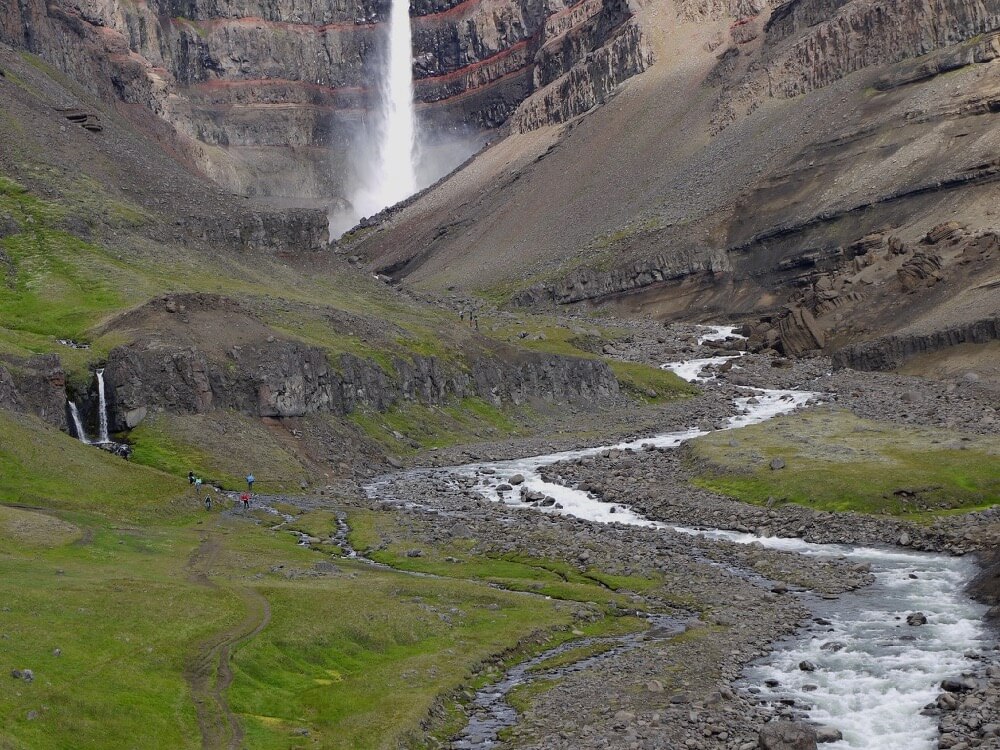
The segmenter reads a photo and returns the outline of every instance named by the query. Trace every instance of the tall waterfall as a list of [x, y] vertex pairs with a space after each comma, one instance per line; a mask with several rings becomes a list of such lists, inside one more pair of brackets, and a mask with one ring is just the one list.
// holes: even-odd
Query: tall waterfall
[[68, 404], [76, 435], [80, 441], [86, 444], [90, 444], [89, 440], [86, 436], [76, 403], [73, 401], [68, 401]]
[[383, 126], [378, 168], [379, 186], [386, 206], [399, 202], [415, 192], [417, 188], [416, 170], [414, 161], [416, 144], [416, 122], [414, 106], [414, 89], [412, 77], [412, 57], [411, 24], [409, 13], [409, 0], [392, 0], [389, 33], [390, 41], [388, 63], [384, 80], [382, 111]]
[[359, 181], [351, 198], [352, 209], [344, 216], [331, 216], [331, 229], [339, 232], [348, 229], [361, 217], [374, 215], [383, 209], [403, 200], [416, 192], [418, 188], [416, 161], [417, 132], [412, 74], [412, 50], [409, 0], [392, 0], [388, 31], [388, 48], [379, 75], [380, 105], [371, 139], [359, 153]]
[[97, 369], [96, 374], [98, 385], [99, 407], [99, 428], [98, 443], [105, 444], [111, 442], [109, 437], [108, 428], [108, 417], [105, 388], [104, 373], [104, 369]]

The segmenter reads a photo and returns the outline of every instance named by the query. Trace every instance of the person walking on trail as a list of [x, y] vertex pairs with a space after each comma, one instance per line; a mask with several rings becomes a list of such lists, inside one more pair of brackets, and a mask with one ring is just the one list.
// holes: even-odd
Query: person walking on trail
[[212, 504], [212, 500], [210, 495], [206, 495], [205, 498], [204, 503], [206, 511], [211, 511]]
[[203, 483], [202, 479], [200, 477], [196, 477], [194, 480], [194, 486], [197, 494], [198, 493], [199, 493], [202, 485]]
[[246, 480], [248, 487], [248, 492], [253, 492], [253, 486], [255, 479], [254, 474], [250, 473], [246, 476]]
[[188, 475], [189, 483], [190, 485], [194, 485], [195, 481], [195, 476], [193, 471], [189, 471]]
[[243, 492], [240, 497], [244, 509], [249, 509], [250, 502], [251, 496], [249, 492]]

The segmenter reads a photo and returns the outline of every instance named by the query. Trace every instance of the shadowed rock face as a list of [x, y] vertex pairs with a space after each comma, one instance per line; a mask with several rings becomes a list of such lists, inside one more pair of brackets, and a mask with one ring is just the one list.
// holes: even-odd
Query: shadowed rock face
[[66, 406], [65, 374], [58, 358], [54, 355], [38, 355], [28, 358], [3, 355], [0, 359], [0, 408], [34, 414], [49, 423], [64, 429], [67, 425]]
[[[146, 4], [115, 0], [25, 0], [0, 10], [0, 41], [33, 51], [105, 98], [122, 102], [137, 121], [147, 122], [150, 114], [173, 125], [176, 139], [197, 167], [218, 183], [239, 193], [285, 199], [297, 204], [331, 204], [347, 197], [344, 182], [351, 179], [350, 153], [363, 122], [378, 107], [377, 74], [385, 48], [384, 25], [390, 6], [388, 0], [355, 0], [335, 4], [313, 0], [151, 0]], [[528, 95], [562, 81], [559, 92], [547, 94], [545, 112], [527, 117], [533, 123], [570, 117], [598, 103], [620, 80], [642, 70], [649, 60], [626, 0], [584, 0], [574, 3], [533, 0], [417, 0], [410, 6], [414, 21], [414, 73], [421, 117], [439, 131], [460, 125], [484, 130], [503, 124]]]
[[177, 413], [206, 413], [218, 409], [234, 409], [256, 417], [297, 417], [319, 412], [347, 415], [362, 406], [382, 411], [400, 402], [413, 401], [424, 404], [440, 404], [452, 399], [476, 396], [497, 405], [520, 404], [535, 400], [553, 403], [611, 403], [619, 394], [619, 385], [611, 369], [602, 361], [526, 353], [516, 359], [476, 358], [467, 371], [430, 357], [415, 357], [411, 360], [395, 359], [391, 374], [372, 361], [347, 354], [332, 363], [324, 351], [295, 342], [276, 341], [231, 348], [222, 363], [193, 347], [131, 345], [112, 350], [104, 375], [110, 385], [109, 405], [113, 430], [126, 429], [129, 414], [152, 408]]

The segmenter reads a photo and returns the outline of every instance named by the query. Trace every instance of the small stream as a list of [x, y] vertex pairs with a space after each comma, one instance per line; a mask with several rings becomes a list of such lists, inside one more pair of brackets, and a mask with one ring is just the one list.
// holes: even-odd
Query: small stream
[[[778, 708], [792, 705], [799, 716], [840, 730], [844, 739], [824, 746], [836, 750], [929, 750], [937, 745], [937, 720], [921, 710], [935, 699], [942, 680], [975, 669], [975, 658], [989, 641], [981, 622], [984, 609], [962, 592], [976, 567], [966, 559], [900, 550], [809, 543], [798, 539], [756, 536], [728, 531], [680, 528], [650, 520], [623, 504], [602, 502], [587, 492], [545, 481], [538, 470], [545, 465], [614, 450], [674, 447], [707, 431], [693, 428], [633, 441], [504, 461], [482, 462], [451, 468], [450, 472], [487, 499], [515, 507], [529, 507], [541, 512], [568, 514], [596, 522], [629, 524], [694, 534], [819, 557], [840, 557], [870, 565], [876, 583], [831, 601], [807, 597], [814, 614], [813, 624], [747, 669], [739, 686]], [[512, 724], [516, 717], [504, 697], [514, 687], [531, 679], [530, 667], [551, 656], [551, 652], [511, 669], [501, 682], [477, 692], [470, 724], [452, 747], [464, 750], [492, 748], [498, 729]], [[735, 399], [735, 415], [729, 418], [724, 429], [738, 429], [805, 406], [823, 395], [805, 391], [746, 388], [746, 396]], [[708, 380], [705, 369], [741, 355], [736, 353], [663, 365], [691, 382]], [[698, 340], [722, 340], [732, 334], [732, 328], [716, 326]], [[909, 625], [906, 616], [920, 611], [927, 624]], [[562, 670], [587, 668], [595, 661], [586, 660]], [[598, 658], [613, 658], [615, 651], [610, 651]]]
[[[676, 619], [659, 615], [647, 615], [650, 630], [640, 633], [605, 638], [599, 637], [578, 639], [553, 648], [515, 666], [506, 672], [502, 679], [478, 691], [471, 705], [468, 723], [451, 745], [454, 750], [488, 750], [499, 743], [499, 731], [517, 724], [517, 712], [506, 700], [513, 689], [541, 680], [556, 679], [585, 670], [603, 661], [613, 659], [649, 641], [669, 638], [684, 632], [686, 626]], [[558, 667], [538, 669], [545, 662], [575, 649], [593, 646], [605, 645], [607, 649], [588, 657]]]

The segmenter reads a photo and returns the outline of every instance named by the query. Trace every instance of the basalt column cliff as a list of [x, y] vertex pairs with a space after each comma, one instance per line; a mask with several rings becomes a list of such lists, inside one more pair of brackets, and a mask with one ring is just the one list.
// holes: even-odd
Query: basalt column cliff
[[[33, 52], [103, 97], [118, 102], [131, 119], [156, 134], [167, 147], [227, 189], [295, 205], [331, 205], [346, 197], [352, 170], [347, 158], [355, 135], [377, 106], [377, 71], [386, 52], [383, 30], [390, 4], [376, 0], [345, 2], [249, 0], [150, 0], [136, 3], [114, 0], [21, 0], [0, 13], [0, 41]], [[641, 70], [650, 62], [626, 0], [583, 0], [574, 4], [533, 0], [417, 0], [412, 4], [414, 73], [420, 116], [435, 134], [457, 128], [479, 134], [506, 121], [522, 101], [536, 90], [573, 89], [572, 98], [548, 104], [559, 118], [574, 115], [601, 101], [619, 80]]]

